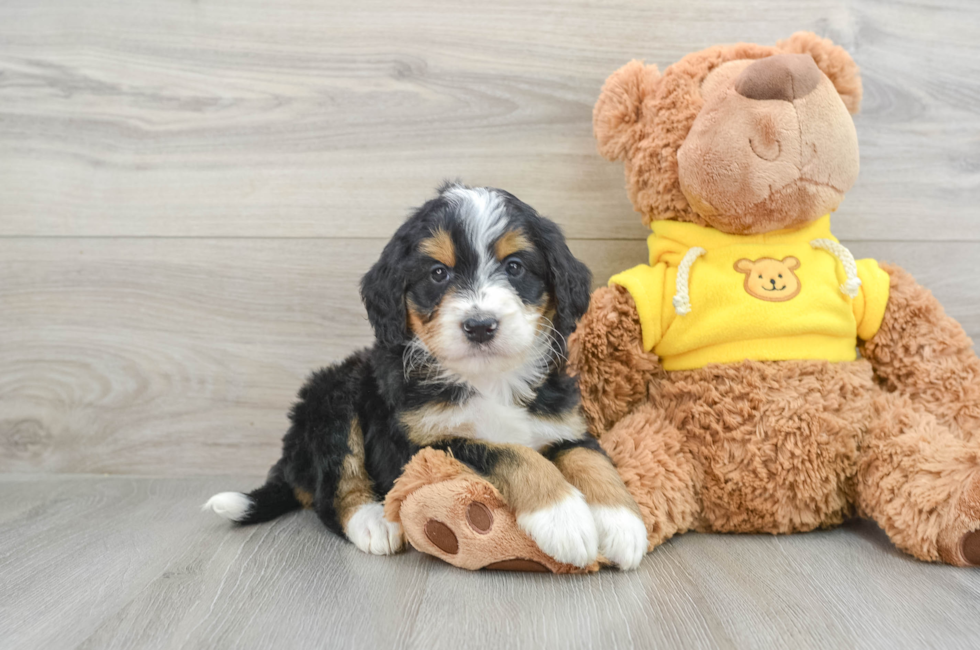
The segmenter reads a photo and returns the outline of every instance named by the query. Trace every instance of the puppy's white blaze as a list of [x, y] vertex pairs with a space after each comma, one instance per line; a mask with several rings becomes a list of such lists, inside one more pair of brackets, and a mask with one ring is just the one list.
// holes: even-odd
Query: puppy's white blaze
[[596, 525], [591, 512], [581, 492], [573, 488], [572, 494], [552, 506], [534, 512], [518, 514], [517, 525], [528, 534], [546, 554], [558, 561], [584, 568], [595, 561], [598, 551], [598, 538]]
[[598, 551], [623, 571], [636, 569], [647, 551], [648, 541], [646, 528], [642, 520], [630, 509], [620, 506], [604, 506], [592, 505], [591, 510], [598, 532]]
[[366, 553], [377, 555], [386, 555], [395, 553], [401, 550], [403, 546], [403, 533], [401, 524], [387, 521], [384, 517], [384, 509], [381, 503], [374, 502], [360, 506], [350, 518], [345, 527], [345, 533], [348, 538], [357, 548]]
[[249, 497], [245, 494], [238, 492], [223, 492], [212, 496], [201, 508], [205, 511], [210, 510], [219, 515], [232, 521], [241, 521], [252, 507], [252, 503]]
[[498, 194], [486, 188], [469, 188], [454, 186], [444, 194], [456, 203], [469, 239], [474, 248], [481, 256], [481, 262], [484, 261], [484, 256], [491, 255], [491, 247], [495, 240], [502, 235], [506, 224], [503, 202]]

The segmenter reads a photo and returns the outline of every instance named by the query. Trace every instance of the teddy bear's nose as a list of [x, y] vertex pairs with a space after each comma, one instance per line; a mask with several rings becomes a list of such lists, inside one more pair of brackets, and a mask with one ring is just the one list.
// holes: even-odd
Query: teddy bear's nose
[[780, 54], [761, 59], [748, 66], [736, 79], [735, 90], [740, 94], [750, 99], [763, 100], [782, 100], [791, 102], [808, 94], [818, 85], [822, 74], [810, 54]]

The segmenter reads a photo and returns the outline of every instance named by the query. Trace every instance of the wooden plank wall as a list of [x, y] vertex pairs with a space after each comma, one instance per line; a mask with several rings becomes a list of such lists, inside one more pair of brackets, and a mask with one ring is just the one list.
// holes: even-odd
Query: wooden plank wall
[[87, 0], [8, 0], [0, 5], [0, 471], [171, 475], [263, 473], [276, 456], [288, 406], [307, 371], [371, 341], [355, 286], [397, 224], [446, 177], [509, 189], [561, 223], [598, 280], [644, 259], [644, 231], [625, 197], [621, 165], [605, 162], [594, 152], [590, 110], [605, 76], [633, 57], [664, 65], [710, 44], [743, 40], [771, 43], [803, 28], [828, 36], [850, 49], [863, 71], [866, 101], [856, 123], [862, 146], [862, 175], [837, 215], [835, 231], [856, 254], [901, 263], [933, 290], [974, 338], [980, 333], [980, 24], [974, 0], [745, 0], [569, 2], [558, 0], [487, 2], [288, 0], [144, 0], [136, 4]]

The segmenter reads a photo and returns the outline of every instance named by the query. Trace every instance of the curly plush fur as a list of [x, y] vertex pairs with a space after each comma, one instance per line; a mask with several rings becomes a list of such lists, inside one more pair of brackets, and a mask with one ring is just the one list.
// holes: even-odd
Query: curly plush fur
[[[641, 350], [637, 312], [628, 293], [621, 288], [600, 288], [571, 343], [570, 357], [579, 374], [585, 410], [641, 507], [653, 545], [684, 530], [782, 533], [835, 525], [853, 512], [876, 519], [899, 548], [921, 559], [961, 565], [980, 564], [980, 364], [969, 338], [928, 291], [900, 268], [882, 264], [890, 279], [890, 294], [882, 325], [871, 340], [858, 342], [863, 360], [840, 364], [794, 361], [734, 364], [666, 374], [658, 368], [654, 356]], [[711, 225], [682, 192], [677, 155], [706, 102], [701, 85], [711, 72], [729, 61], [795, 53], [810, 54], [820, 71], [830, 79], [848, 113], [858, 112], [862, 88], [857, 67], [844, 50], [812, 34], [800, 33], [771, 47], [748, 44], [715, 47], [689, 55], [659, 75], [654, 67], [632, 62], [610, 77], [594, 110], [594, 123], [600, 154], [624, 161], [630, 198], [646, 224], [662, 218]], [[785, 221], [752, 225], [755, 232], [785, 227]]]

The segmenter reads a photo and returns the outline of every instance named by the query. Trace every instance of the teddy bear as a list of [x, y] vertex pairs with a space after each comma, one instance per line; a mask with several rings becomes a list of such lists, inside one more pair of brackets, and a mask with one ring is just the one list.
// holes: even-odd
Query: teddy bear
[[[594, 133], [601, 156], [624, 164], [628, 197], [650, 231], [648, 260], [616, 275], [592, 294], [590, 306], [569, 341], [569, 364], [578, 378], [586, 419], [640, 507], [651, 549], [686, 531], [783, 534], [832, 527], [855, 515], [873, 519], [899, 549], [921, 560], [964, 566], [980, 566], [980, 364], [969, 338], [929, 292], [898, 266], [855, 258], [831, 233], [831, 216], [859, 175], [858, 143], [852, 116], [860, 107], [862, 88], [858, 67], [844, 49], [811, 33], [799, 32], [773, 46], [752, 44], [720, 45], [690, 54], [663, 70], [633, 60], [608, 77], [593, 111]], [[388, 517], [402, 522], [410, 544], [460, 567], [569, 572], [596, 571], [603, 559], [585, 568], [562, 565], [547, 556], [521, 531], [496, 489], [461, 463], [433, 450], [424, 450], [408, 464], [386, 503]]]

